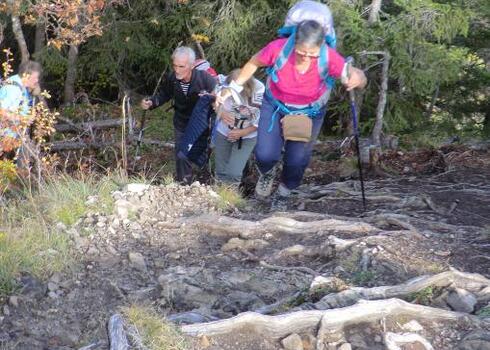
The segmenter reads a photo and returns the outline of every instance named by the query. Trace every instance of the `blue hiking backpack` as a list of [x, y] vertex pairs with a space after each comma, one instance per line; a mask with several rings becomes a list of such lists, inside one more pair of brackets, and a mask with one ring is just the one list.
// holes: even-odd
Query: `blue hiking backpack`
[[336, 37], [334, 27], [333, 18], [330, 10], [327, 5], [316, 1], [308, 0], [303, 0], [298, 2], [289, 10], [285, 20], [284, 26], [278, 30], [279, 37], [287, 37], [288, 39], [277, 58], [273, 66], [266, 70], [273, 82], [277, 83], [278, 79], [277, 72], [283, 68], [294, 49], [295, 43], [295, 37], [297, 26], [300, 22], [307, 20], [313, 20], [321, 24], [324, 29], [326, 34], [324, 43], [321, 47], [318, 62], [318, 69], [320, 75], [327, 85], [330, 90], [334, 84], [334, 79], [328, 73], [328, 50], [327, 46], [332, 48], [336, 48]]

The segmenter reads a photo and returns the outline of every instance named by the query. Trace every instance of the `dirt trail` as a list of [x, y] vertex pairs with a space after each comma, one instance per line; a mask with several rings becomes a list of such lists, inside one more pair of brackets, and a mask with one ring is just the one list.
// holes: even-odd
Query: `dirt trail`
[[[339, 181], [338, 162], [316, 158], [306, 182], [279, 213], [270, 203], [259, 203], [250, 199], [244, 209], [223, 213], [218, 209], [216, 194], [208, 186], [135, 186], [114, 194], [116, 209], [114, 215], [102, 216], [92, 212], [73, 227], [62, 229], [63, 234], [70, 234], [83, 263], [45, 283], [24, 275], [21, 282], [24, 288], [15, 299], [3, 307], [0, 325], [0, 344], [6, 349], [78, 349], [91, 344], [91, 349], [109, 349], [106, 326], [108, 320], [122, 305], [150, 304], [175, 323], [184, 324], [183, 331], [189, 335], [207, 334], [208, 349], [295, 349], [288, 342], [304, 349], [407, 349], [428, 349], [427, 342], [435, 349], [490, 349], [490, 305], [490, 152], [445, 148], [424, 158], [421, 154], [388, 154], [382, 161], [389, 170], [404, 173], [387, 178], [370, 176], [366, 183], [367, 211], [362, 211], [358, 180]], [[229, 319], [236, 314], [240, 317], [208, 327], [205, 322]], [[402, 346], [401, 335], [407, 333], [416, 338]], [[254, 311], [249, 320], [241, 318], [246, 311]], [[277, 316], [286, 313], [290, 319], [279, 322]], [[416, 277], [428, 275], [435, 278], [410, 281]], [[379, 286], [395, 286], [390, 289], [375, 289]], [[345, 318], [344, 323], [328, 323]]]

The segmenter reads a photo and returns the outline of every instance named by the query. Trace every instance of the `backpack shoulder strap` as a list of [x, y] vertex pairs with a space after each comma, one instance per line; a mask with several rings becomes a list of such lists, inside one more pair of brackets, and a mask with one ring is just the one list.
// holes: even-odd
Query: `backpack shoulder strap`
[[320, 76], [322, 79], [326, 84], [329, 90], [333, 88], [335, 83], [335, 79], [329, 75], [329, 55], [328, 44], [324, 43], [321, 47], [320, 52], [320, 56], [318, 60], [318, 68]]
[[288, 27], [284, 27], [279, 29], [278, 34], [281, 36], [289, 36], [285, 44], [281, 50], [273, 66], [268, 68], [266, 71], [274, 83], [278, 83], [277, 71], [283, 68], [287, 61], [295, 46], [295, 42], [296, 26], [292, 26]]
[[18, 82], [13, 80], [7, 79], [1, 79], [0, 82], [0, 87], [6, 86], [10, 85], [18, 87], [22, 92], [24, 89], [24, 87]]

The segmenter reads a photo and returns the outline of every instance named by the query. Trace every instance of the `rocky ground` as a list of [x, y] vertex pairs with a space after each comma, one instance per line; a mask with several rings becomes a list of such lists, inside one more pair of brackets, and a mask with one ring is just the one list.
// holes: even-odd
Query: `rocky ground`
[[[170, 321], [180, 325], [183, 333], [189, 336], [189, 346], [198, 349], [342, 349], [439, 349], [490, 350], [490, 151], [459, 147], [447, 147], [439, 150], [412, 153], [390, 152], [380, 158], [380, 169], [370, 169], [366, 185], [367, 207], [363, 212], [359, 183], [355, 178], [355, 170], [340, 159], [327, 158], [330, 150], [319, 148], [305, 182], [283, 208], [248, 198], [246, 207], [223, 212], [218, 195], [209, 187], [197, 183], [184, 188], [175, 184], [156, 186], [134, 184], [114, 193], [115, 213], [106, 217], [92, 212], [72, 227], [58, 226], [59, 234], [69, 234], [82, 263], [43, 282], [26, 275], [19, 280], [23, 288], [3, 305], [0, 320], [0, 344], [2, 349], [110, 349], [106, 323], [123, 305], [150, 304]], [[98, 197], [86, 199], [96, 203]]]

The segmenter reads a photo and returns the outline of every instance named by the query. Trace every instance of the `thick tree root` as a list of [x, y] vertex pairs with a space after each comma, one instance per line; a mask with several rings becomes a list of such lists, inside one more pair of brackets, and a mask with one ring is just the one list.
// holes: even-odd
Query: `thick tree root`
[[338, 293], [331, 293], [322, 298], [319, 302], [315, 303], [315, 308], [321, 310], [343, 307], [351, 305], [362, 299], [369, 300], [375, 300], [393, 298], [405, 298], [413, 294], [421, 291], [429, 287], [450, 287], [461, 288], [476, 294], [478, 296], [490, 286], [490, 280], [478, 274], [465, 273], [452, 269], [452, 270], [431, 276], [423, 276], [415, 278], [403, 284], [392, 286], [384, 286], [371, 288], [353, 287]]
[[345, 232], [363, 234], [378, 232], [380, 230], [370, 224], [362, 222], [356, 222], [334, 219], [326, 219], [317, 221], [303, 222], [289, 218], [273, 216], [256, 222], [228, 217], [223, 216], [205, 215], [192, 218], [187, 218], [181, 222], [184, 225], [208, 231], [214, 235], [227, 236], [239, 236], [243, 238], [257, 237], [269, 232], [274, 232], [290, 234], [298, 234], [302, 235], [328, 231], [339, 232]]
[[336, 342], [342, 337], [342, 330], [347, 326], [362, 323], [374, 322], [389, 316], [395, 317], [403, 315], [415, 319], [423, 319], [433, 321], [457, 321], [464, 318], [476, 323], [480, 322], [477, 318], [461, 313], [443, 310], [425, 306], [411, 304], [398, 299], [389, 299], [377, 301], [361, 301], [352, 306], [339, 309], [323, 311], [302, 311], [274, 316], [269, 316], [251, 312], [246, 312], [229, 319], [205, 323], [181, 326], [183, 333], [193, 336], [214, 336], [228, 334], [244, 330], [253, 331], [262, 336], [272, 339], [279, 339], [293, 333], [311, 332], [320, 325], [318, 336], [318, 342]]
[[344, 337], [343, 330], [347, 327], [359, 324], [367, 324], [377, 322], [387, 317], [396, 318], [402, 317], [410, 319], [438, 322], [466, 320], [478, 324], [481, 322], [475, 317], [462, 313], [450, 311], [419, 305], [411, 304], [399, 299], [388, 299], [377, 301], [360, 301], [355, 305], [345, 308], [325, 311], [321, 321], [317, 337], [317, 348], [322, 348], [318, 345], [325, 343], [337, 342]]

